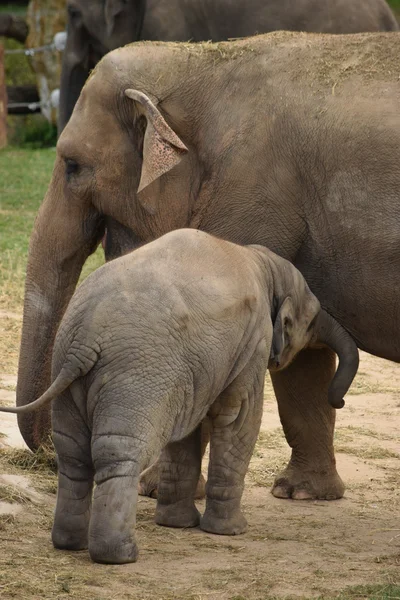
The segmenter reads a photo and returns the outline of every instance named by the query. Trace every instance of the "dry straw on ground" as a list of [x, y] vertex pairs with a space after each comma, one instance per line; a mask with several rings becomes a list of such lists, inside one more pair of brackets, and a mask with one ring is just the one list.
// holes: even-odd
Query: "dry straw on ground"
[[[347, 485], [345, 499], [335, 502], [290, 502], [273, 498], [269, 491], [273, 479], [287, 461], [289, 451], [281, 430], [271, 387], [268, 382], [262, 429], [250, 467], [244, 497], [244, 507], [250, 528], [245, 535], [234, 537], [213, 536], [197, 529], [185, 530], [161, 528], [154, 523], [155, 500], [139, 498], [137, 532], [140, 551], [139, 562], [133, 565], [117, 566], [94, 565], [86, 552], [70, 553], [53, 550], [50, 539], [56, 487], [54, 455], [50, 449], [35, 456], [24, 450], [9, 449], [0, 451], [0, 472], [15, 478], [4, 483], [0, 477], [0, 507], [16, 507], [13, 513], [0, 514], [0, 598], [52, 599], [75, 598], [90, 600], [132, 599], [191, 600], [262, 600], [287, 597], [314, 597], [352, 599], [399, 600], [400, 570], [400, 529], [398, 517], [400, 510], [400, 464], [398, 440], [400, 367], [363, 354], [359, 377], [343, 411], [339, 411], [336, 434], [339, 470]], [[340, 593], [345, 587], [366, 584], [373, 587]], [[200, 511], [204, 509], [204, 502], [199, 502]], [[24, 483], [16, 485], [22, 475]], [[390, 392], [380, 391], [390, 387]]]

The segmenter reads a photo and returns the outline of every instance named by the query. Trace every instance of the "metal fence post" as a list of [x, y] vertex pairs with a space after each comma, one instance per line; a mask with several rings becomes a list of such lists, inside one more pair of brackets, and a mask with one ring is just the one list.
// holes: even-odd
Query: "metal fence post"
[[2, 45], [0, 45], [0, 148], [6, 147], [7, 141], [7, 107], [6, 84], [5, 80], [4, 57], [4, 50]]

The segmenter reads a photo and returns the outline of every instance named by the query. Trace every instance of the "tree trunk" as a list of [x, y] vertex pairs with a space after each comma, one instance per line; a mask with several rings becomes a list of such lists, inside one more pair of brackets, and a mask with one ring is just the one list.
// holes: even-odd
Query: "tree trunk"
[[29, 29], [27, 24], [22, 18], [9, 14], [0, 14], [0, 36], [12, 38], [24, 44], [27, 38]]
[[0, 148], [5, 147], [7, 142], [7, 126], [6, 122], [7, 114], [7, 98], [5, 81], [4, 60], [4, 51], [3, 46], [0, 45]]
[[[32, 48], [46, 45], [52, 43], [56, 33], [66, 30], [66, 0], [31, 0], [28, 7], [27, 20], [29, 28], [29, 34], [26, 42], [26, 46]], [[36, 54], [32, 58], [32, 65], [36, 74], [38, 91], [42, 102], [42, 114], [53, 124], [57, 124], [57, 109], [53, 108], [50, 103], [51, 94], [54, 90], [59, 89], [60, 82], [62, 53], [56, 50], [53, 50]]]
[[38, 91], [35, 85], [25, 85], [21, 86], [7, 86], [8, 107], [8, 114], [17, 115], [33, 114], [41, 111], [39, 107], [32, 111], [29, 107], [10, 107], [10, 105], [24, 103], [38, 103], [40, 100]]

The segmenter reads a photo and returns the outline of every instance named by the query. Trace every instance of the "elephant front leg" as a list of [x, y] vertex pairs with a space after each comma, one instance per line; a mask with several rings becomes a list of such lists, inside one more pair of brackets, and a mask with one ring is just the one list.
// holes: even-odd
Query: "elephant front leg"
[[[152, 465], [141, 474], [139, 484], [139, 495], [146, 496], [154, 498], [158, 498], [158, 484], [160, 476], [160, 458]], [[207, 417], [203, 422], [201, 428], [201, 457], [203, 457], [209, 441], [209, 429]], [[202, 499], [205, 495], [205, 480], [203, 475], [200, 471], [200, 473], [195, 494], [195, 499]]]
[[272, 489], [273, 495], [279, 498], [306, 499], [324, 499], [328, 500], [342, 498], [344, 491], [344, 485], [336, 470], [333, 441], [335, 418], [335, 410], [330, 407], [327, 393], [329, 385], [335, 371], [335, 355], [328, 349], [302, 351], [288, 368], [280, 372], [272, 373], [272, 380], [278, 403], [280, 417], [287, 440], [292, 449], [292, 455], [288, 466], [276, 479]]
[[265, 368], [257, 367], [244, 372], [222, 393], [217, 402], [219, 414], [211, 420], [210, 461], [206, 491], [206, 510], [200, 522], [201, 529], [211, 533], [226, 535], [237, 535], [245, 532], [247, 528], [247, 522], [241, 510], [241, 502], [244, 486], [244, 480], [260, 428], [263, 403], [263, 393]]
[[202, 453], [201, 448], [201, 424], [196, 430], [183, 440], [168, 444], [162, 454], [159, 462], [160, 474], [156, 515], [156, 524], [173, 527], [196, 527], [200, 521], [200, 515], [195, 506], [194, 502], [200, 474]]

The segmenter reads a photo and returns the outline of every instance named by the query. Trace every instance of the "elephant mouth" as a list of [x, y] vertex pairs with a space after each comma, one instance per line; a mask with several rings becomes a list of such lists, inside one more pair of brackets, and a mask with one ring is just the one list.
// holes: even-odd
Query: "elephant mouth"
[[132, 230], [131, 228], [110, 217], [106, 217], [100, 241], [107, 262], [133, 251], [143, 245], [144, 243]]

